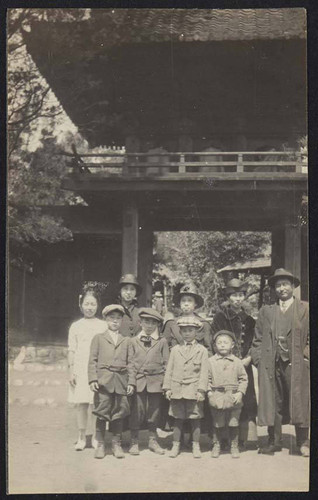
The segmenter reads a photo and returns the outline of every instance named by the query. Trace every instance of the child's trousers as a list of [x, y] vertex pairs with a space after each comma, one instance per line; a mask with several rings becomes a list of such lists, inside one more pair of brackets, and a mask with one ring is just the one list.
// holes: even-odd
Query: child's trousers
[[148, 425], [149, 429], [156, 429], [159, 423], [161, 406], [162, 400], [162, 393], [150, 393], [145, 388], [142, 392], [136, 393], [131, 397], [130, 402], [130, 417], [129, 421], [130, 429], [135, 431], [139, 430], [145, 421]]

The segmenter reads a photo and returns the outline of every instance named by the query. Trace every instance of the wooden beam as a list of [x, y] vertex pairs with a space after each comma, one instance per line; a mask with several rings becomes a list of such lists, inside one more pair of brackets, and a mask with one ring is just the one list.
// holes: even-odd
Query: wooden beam
[[150, 230], [146, 230], [142, 227], [139, 231], [139, 240], [138, 263], [138, 278], [141, 285], [143, 289], [142, 293], [139, 299], [139, 304], [143, 306], [151, 307], [152, 301], [152, 277], [153, 255], [153, 232]]
[[123, 208], [123, 216], [122, 239], [122, 274], [130, 273], [137, 275], [138, 273], [138, 242], [139, 244], [138, 231], [139, 217], [138, 210], [136, 206], [131, 204]]
[[[289, 271], [295, 276], [301, 279], [301, 228], [300, 224], [296, 223], [287, 223], [285, 226], [285, 268]], [[300, 297], [300, 287], [295, 289], [295, 296]]]

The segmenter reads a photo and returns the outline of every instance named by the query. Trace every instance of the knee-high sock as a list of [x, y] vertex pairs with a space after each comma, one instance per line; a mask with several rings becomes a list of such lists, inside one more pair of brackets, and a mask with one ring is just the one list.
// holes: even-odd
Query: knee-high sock
[[174, 426], [173, 437], [173, 441], [181, 442], [180, 441], [183, 425], [183, 420], [181, 419], [175, 419]]

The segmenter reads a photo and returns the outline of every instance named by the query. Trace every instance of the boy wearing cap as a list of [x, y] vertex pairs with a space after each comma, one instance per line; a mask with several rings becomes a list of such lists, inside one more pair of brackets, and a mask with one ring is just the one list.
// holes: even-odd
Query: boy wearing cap
[[119, 281], [119, 294], [118, 301], [124, 309], [124, 314], [120, 329], [121, 335], [130, 337], [134, 337], [141, 329], [139, 314], [138, 315], [137, 297], [142, 293], [142, 288], [139, 283], [136, 276], [132, 274], [124, 274]]
[[228, 427], [230, 436], [232, 458], [239, 458], [240, 456], [238, 447], [239, 421], [242, 405], [243, 396], [246, 392], [248, 380], [245, 368], [241, 360], [232, 354], [236, 339], [234, 333], [226, 330], [220, 330], [214, 337], [214, 342], [216, 354], [209, 359], [209, 387], [207, 391], [214, 425], [214, 442], [212, 453], [212, 458], [218, 458], [220, 454], [220, 445], [223, 427]]
[[128, 350], [129, 340], [127, 337], [123, 337], [119, 332], [120, 327], [124, 313], [123, 306], [114, 304], [105, 307], [102, 312], [104, 318], [107, 324], [107, 329], [105, 333], [95, 335], [91, 343], [90, 354], [88, 368], [88, 378], [91, 390], [94, 391], [94, 407], [93, 414], [97, 415], [96, 424], [96, 439], [98, 443], [95, 453], [95, 458], [104, 458], [105, 454], [105, 433], [106, 421], [110, 421], [110, 427], [112, 434], [112, 452], [116, 458], [125, 458], [121, 445], [121, 437], [123, 426], [123, 419], [130, 414], [127, 392], [128, 377], [127, 366], [129, 358], [129, 354]]
[[131, 441], [131, 446], [128, 452], [133, 455], [139, 455], [139, 429], [146, 420], [149, 432], [149, 449], [155, 453], [164, 455], [164, 451], [160, 446], [157, 440], [156, 430], [160, 419], [160, 412], [162, 404], [162, 387], [164, 375], [169, 356], [169, 348], [166, 339], [160, 335], [159, 330], [163, 322], [163, 318], [155, 309], [149, 308], [140, 308], [139, 313], [142, 328], [141, 332], [131, 339], [129, 347], [129, 377], [127, 394], [131, 397], [131, 414], [130, 419]]
[[[210, 356], [212, 355], [211, 338], [211, 329], [210, 324], [196, 313], [195, 310], [201, 308], [204, 304], [203, 298], [198, 294], [195, 286], [191, 284], [189, 285], [185, 285], [181, 288], [177, 298], [177, 305], [179, 305], [181, 310], [181, 315], [178, 317], [196, 317], [200, 322], [201, 326], [196, 328], [196, 339], [198, 343], [203, 345], [207, 349]], [[170, 319], [165, 322], [163, 333], [169, 344], [170, 348], [178, 344], [182, 345], [184, 341], [177, 323], [176, 319]]]
[[239, 436], [239, 444], [241, 449], [245, 449], [247, 443], [248, 433], [255, 443], [257, 443], [257, 430], [256, 426], [257, 404], [254, 383], [254, 378], [250, 352], [255, 332], [255, 320], [245, 312], [243, 305], [246, 298], [247, 284], [238, 279], [232, 279], [226, 284], [225, 292], [227, 299], [227, 304], [221, 307], [215, 315], [211, 326], [213, 335], [222, 330], [228, 330], [235, 334], [235, 344], [232, 353], [241, 359], [248, 375], [248, 385], [246, 393], [243, 399], [243, 405], [240, 417]]
[[180, 448], [180, 442], [184, 421], [189, 419], [191, 423], [192, 437], [192, 449], [194, 458], [200, 458], [201, 455], [199, 442], [200, 438], [200, 421], [203, 417], [203, 405], [208, 384], [208, 350], [196, 341], [196, 334], [198, 329], [202, 326], [200, 321], [196, 317], [187, 316], [178, 319], [177, 324], [180, 329], [183, 340], [181, 345], [177, 344], [171, 350], [163, 385], [166, 397], [170, 402], [169, 415], [174, 417], [173, 446], [169, 456], [174, 459], [179, 454]]

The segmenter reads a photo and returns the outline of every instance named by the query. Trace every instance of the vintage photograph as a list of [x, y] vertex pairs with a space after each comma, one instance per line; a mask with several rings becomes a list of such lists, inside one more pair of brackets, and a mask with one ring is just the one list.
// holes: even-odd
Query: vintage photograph
[[7, 10], [7, 118], [8, 310], [7, 335], [7, 494], [199, 492], [305, 492], [309, 490], [310, 446], [310, 388], [308, 278], [308, 209], [306, 10], [301, 8], [251, 9], [95, 8], [12, 8]]

